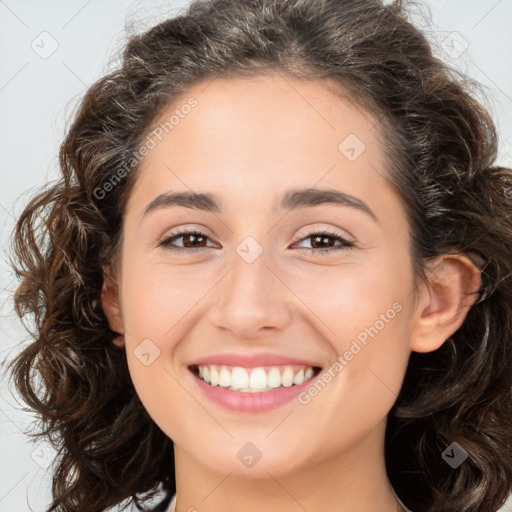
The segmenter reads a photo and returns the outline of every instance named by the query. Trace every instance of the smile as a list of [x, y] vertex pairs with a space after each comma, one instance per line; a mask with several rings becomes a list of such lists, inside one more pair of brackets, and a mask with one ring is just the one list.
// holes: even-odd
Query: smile
[[188, 367], [196, 386], [205, 398], [218, 406], [231, 411], [242, 413], [263, 413], [296, 401], [298, 395], [310, 386], [312, 381], [321, 371], [321, 367], [301, 365], [284, 365], [253, 367], [234, 366], [219, 364], [197, 364]]
[[289, 365], [269, 366], [250, 368], [246, 368], [238, 366], [218, 365], [209, 364], [211, 365], [196, 365], [191, 368], [194, 373], [203, 381], [211, 386], [219, 386], [234, 391], [238, 391], [246, 393], [265, 392], [282, 387], [286, 388], [302, 384], [313, 377], [321, 368], [301, 365]]

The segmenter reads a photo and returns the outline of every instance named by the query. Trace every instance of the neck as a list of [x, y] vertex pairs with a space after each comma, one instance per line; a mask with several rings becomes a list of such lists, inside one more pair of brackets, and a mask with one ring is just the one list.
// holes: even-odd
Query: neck
[[259, 478], [251, 478], [237, 475], [237, 464], [223, 472], [204, 465], [188, 452], [175, 445], [177, 512], [197, 510], [201, 512], [237, 512], [241, 510], [245, 512], [276, 512], [287, 511], [360, 512], [364, 510], [378, 510], [382, 512], [400, 512], [404, 510], [400, 505], [387, 476], [384, 455], [384, 440], [385, 422], [355, 445], [338, 453], [328, 454], [317, 463], [280, 474], [269, 466]]

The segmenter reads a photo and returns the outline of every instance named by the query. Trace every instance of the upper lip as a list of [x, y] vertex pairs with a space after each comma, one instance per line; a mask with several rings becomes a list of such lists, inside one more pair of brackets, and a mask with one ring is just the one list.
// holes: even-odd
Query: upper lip
[[267, 366], [288, 365], [300, 365], [313, 367], [317, 367], [320, 365], [304, 360], [283, 355], [268, 353], [262, 353], [249, 355], [245, 354], [226, 353], [224, 354], [218, 354], [202, 358], [195, 361], [189, 366], [206, 365], [212, 364], [223, 365], [221, 364], [250, 368]]

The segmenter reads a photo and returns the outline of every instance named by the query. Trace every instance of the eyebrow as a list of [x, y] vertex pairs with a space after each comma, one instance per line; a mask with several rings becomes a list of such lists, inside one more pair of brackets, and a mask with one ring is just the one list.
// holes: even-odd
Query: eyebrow
[[[291, 211], [296, 209], [324, 205], [335, 205], [344, 206], [356, 209], [365, 213], [371, 217], [374, 221], [378, 222], [377, 217], [365, 202], [358, 198], [349, 194], [336, 189], [328, 189], [309, 188], [305, 189], [293, 189], [286, 192], [282, 197], [279, 206], [281, 210]], [[142, 218], [151, 212], [159, 209], [178, 206], [208, 212], [217, 213], [221, 213], [221, 201], [215, 194], [207, 193], [186, 192], [169, 192], [160, 194], [147, 205], [142, 215]]]

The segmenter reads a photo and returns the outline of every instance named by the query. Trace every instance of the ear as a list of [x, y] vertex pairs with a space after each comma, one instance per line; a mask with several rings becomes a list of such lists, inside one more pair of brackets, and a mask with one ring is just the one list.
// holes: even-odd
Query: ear
[[416, 352], [429, 352], [438, 349], [463, 323], [470, 308], [477, 299], [477, 293], [481, 285], [481, 271], [471, 260], [463, 255], [455, 254], [444, 254], [435, 259], [432, 265], [427, 272], [427, 283], [421, 284], [413, 321], [410, 343], [412, 350]]
[[120, 301], [120, 288], [118, 284], [118, 280], [114, 277], [109, 267], [103, 267], [103, 284], [101, 294], [101, 302], [103, 310], [108, 320], [109, 326], [112, 331], [117, 332], [121, 334], [124, 333], [124, 327], [121, 314]]

